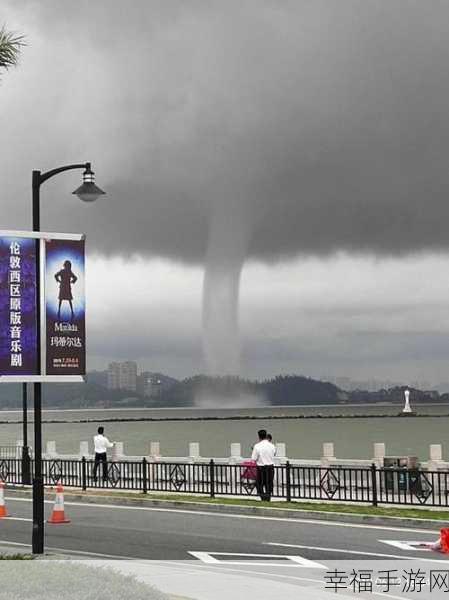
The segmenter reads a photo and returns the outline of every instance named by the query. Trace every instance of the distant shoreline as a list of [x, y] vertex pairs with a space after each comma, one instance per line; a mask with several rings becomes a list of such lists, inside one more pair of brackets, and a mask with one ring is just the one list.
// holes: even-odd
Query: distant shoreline
[[[405, 418], [426, 418], [449, 417], [449, 413], [439, 414], [409, 414], [397, 413], [399, 414], [357, 415], [324, 415], [320, 414], [310, 415], [257, 415], [229, 416], [177, 417], [165, 417], [111, 418], [99, 418], [72, 420], [53, 420], [43, 419], [43, 424], [74, 424], [97, 423], [150, 422], [183, 422], [187, 421], [191, 422], [212, 421], [231, 421], [254, 420], [292, 420], [315, 419], [352, 419]], [[0, 425], [12, 425], [21, 424], [23, 421], [4, 421], [0, 420]], [[33, 420], [29, 420], [28, 423], [33, 423]]]
[[[230, 411], [267, 410], [277, 411], [286, 409], [289, 410], [328, 409], [365, 408], [378, 408], [387, 407], [392, 408], [396, 407], [401, 408], [404, 403], [396, 402], [378, 402], [372, 403], [332, 404], [311, 404], [289, 405], [269, 405], [257, 407], [216, 407], [180, 406], [158, 407], [113, 407], [109, 408], [103, 407], [86, 408], [52, 407], [43, 409], [41, 413], [66, 412], [71, 412], [75, 413], [84, 412], [116, 412], [159, 411], [163, 412], [186, 411], [215, 411], [219, 412]], [[442, 407], [447, 406], [449, 411], [449, 404], [446, 402], [422, 402], [424, 403], [413, 402], [413, 407]], [[13, 408], [15, 409], [0, 408], [0, 419], [2, 413], [22, 414], [22, 409]], [[393, 416], [395, 415], [359, 415], [362, 416]], [[247, 415], [237, 415], [237, 418], [247, 418]], [[272, 416], [270, 415], [265, 418], [278, 418], [277, 415]], [[296, 418], [296, 415], [287, 415], [288, 418]], [[234, 417], [210, 417], [213, 418], [235, 418]], [[31, 405], [28, 412], [32, 413], [33, 409]], [[250, 418], [260, 418], [262, 417], [256, 416]]]

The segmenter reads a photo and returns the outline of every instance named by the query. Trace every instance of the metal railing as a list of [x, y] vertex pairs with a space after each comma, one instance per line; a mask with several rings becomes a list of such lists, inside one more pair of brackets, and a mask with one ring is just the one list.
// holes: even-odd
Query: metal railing
[[[274, 467], [273, 488], [272, 498], [290, 501], [325, 501], [350, 503], [385, 504], [444, 507], [449, 509], [449, 471], [426, 471], [415, 469], [364, 467], [326, 467], [292, 465], [288, 462], [284, 465]], [[151, 462], [144, 458], [140, 461], [109, 461], [105, 464], [95, 465], [95, 461], [84, 458], [80, 460], [54, 459], [42, 460], [42, 468], [45, 486], [60, 483], [66, 487], [127, 490], [147, 492], [196, 494], [211, 496], [258, 497], [257, 481], [245, 465], [216, 464], [213, 460], [205, 463]], [[12, 484], [30, 484], [34, 470], [34, 461], [26, 454], [24, 458], [0, 457], [0, 480]]]

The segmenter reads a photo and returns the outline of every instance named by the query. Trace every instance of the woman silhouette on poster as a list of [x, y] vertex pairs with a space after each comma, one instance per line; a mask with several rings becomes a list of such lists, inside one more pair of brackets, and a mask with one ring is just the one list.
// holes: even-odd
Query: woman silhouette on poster
[[70, 261], [66, 260], [63, 265], [64, 268], [55, 274], [55, 278], [59, 285], [59, 299], [58, 316], [58, 320], [60, 320], [60, 316], [62, 301], [64, 300], [68, 301], [71, 311], [71, 319], [75, 318], [74, 317], [74, 313], [73, 306], [72, 302], [73, 298], [71, 287], [78, 279], [71, 269], [72, 266]]

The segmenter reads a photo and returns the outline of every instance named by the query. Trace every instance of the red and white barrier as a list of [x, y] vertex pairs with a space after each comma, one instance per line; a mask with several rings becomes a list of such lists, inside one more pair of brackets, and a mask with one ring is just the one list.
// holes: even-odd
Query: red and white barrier
[[5, 483], [2, 481], [0, 481], [0, 518], [7, 517], [8, 515], [6, 507], [4, 495]]

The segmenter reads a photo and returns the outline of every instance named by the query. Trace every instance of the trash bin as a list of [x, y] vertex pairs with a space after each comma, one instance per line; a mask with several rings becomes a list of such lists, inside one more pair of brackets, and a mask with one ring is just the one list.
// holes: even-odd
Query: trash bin
[[421, 496], [423, 494], [423, 490], [420, 471], [414, 470], [410, 469], [408, 472], [408, 483], [409, 485], [408, 490], [417, 496]]
[[384, 476], [384, 485], [386, 490], [390, 490], [395, 492], [400, 491], [415, 491], [420, 484], [419, 470], [417, 470], [418, 464], [418, 458], [414, 456], [390, 456], [384, 458], [383, 470]]

